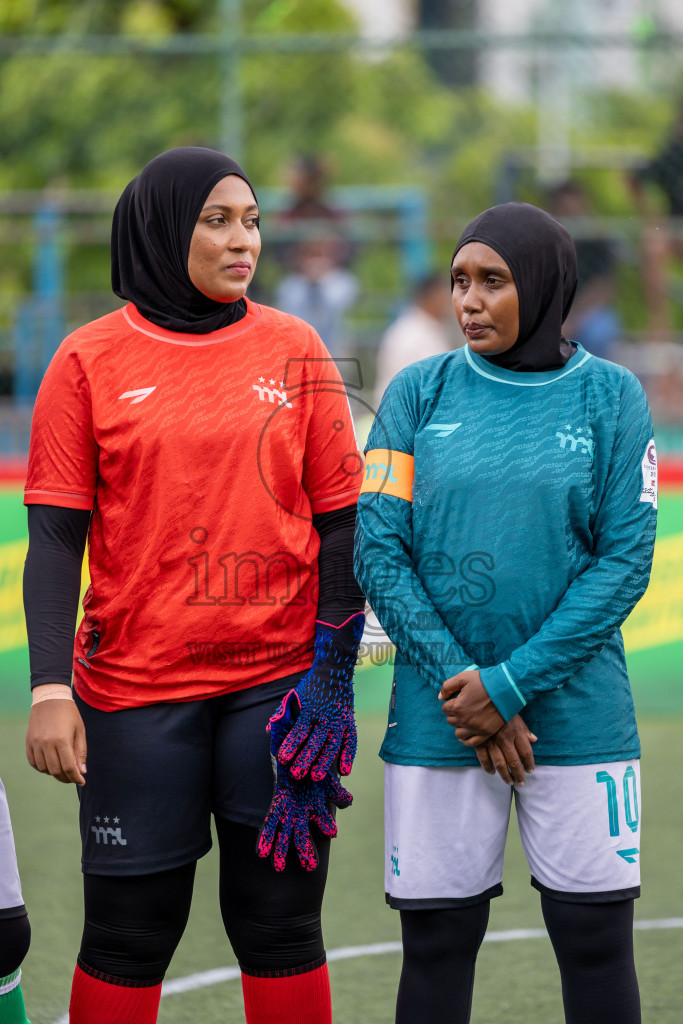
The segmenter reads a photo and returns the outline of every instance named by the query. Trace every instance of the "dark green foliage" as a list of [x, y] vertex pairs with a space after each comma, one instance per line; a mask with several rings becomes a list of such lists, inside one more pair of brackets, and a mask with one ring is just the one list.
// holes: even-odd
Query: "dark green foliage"
[[[517, 186], [517, 198], [543, 204], [546, 197], [536, 178], [537, 112], [535, 102], [511, 103], [480, 86], [456, 87], [446, 84], [414, 42], [368, 50], [352, 44], [357, 26], [341, 0], [6, 0], [0, 8], [0, 156], [0, 190], [63, 188], [111, 189], [112, 199], [149, 158], [175, 145], [202, 145], [230, 150], [241, 124], [242, 147], [239, 156], [257, 186], [283, 186], [290, 161], [301, 152], [323, 154], [336, 184], [415, 185], [428, 194], [433, 218], [429, 237], [445, 262], [462, 227], [476, 213], [500, 199], [500, 166], [513, 155], [524, 167]], [[596, 214], [634, 219], [624, 249], [628, 285], [620, 288], [619, 306], [627, 329], [641, 329], [644, 323], [642, 285], [631, 287], [638, 256], [640, 226], [620, 161], [653, 153], [665, 136], [676, 104], [676, 69], [666, 92], [585, 91], [579, 81], [573, 97], [573, 145], [576, 154], [595, 149], [603, 163], [585, 165], [578, 173]], [[85, 260], [74, 247], [69, 256], [69, 289], [108, 290], [107, 246], [101, 243], [101, 252]], [[30, 263], [12, 248], [0, 224], [0, 283], [9, 309], [17, 292], [29, 288]], [[19, 52], [19, 38], [44, 35], [65, 41], [93, 36], [92, 48], [37, 54]], [[165, 52], [164, 47], [221, 41], [229, 46], [225, 54]], [[364, 287], [398, 292], [403, 285], [396, 273], [378, 283], [364, 271]], [[228, 49], [238, 23], [246, 45], [236, 66]], [[119, 36], [140, 46], [140, 52], [104, 52]], [[306, 48], [282, 49], [302, 35]], [[330, 37], [340, 45], [324, 49]]]

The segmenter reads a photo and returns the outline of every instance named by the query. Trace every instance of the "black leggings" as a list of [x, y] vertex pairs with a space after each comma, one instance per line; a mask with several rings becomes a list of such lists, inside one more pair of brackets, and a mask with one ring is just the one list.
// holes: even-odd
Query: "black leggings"
[[490, 904], [486, 901], [472, 906], [454, 909], [416, 910], [401, 911], [401, 920], [403, 947], [403, 963], [397, 1001], [396, 1024], [468, 1024], [470, 1017], [476, 958], [487, 927]]
[[[225, 929], [240, 966], [249, 973], [270, 976], [325, 960], [320, 917], [329, 856], [329, 839], [316, 836], [320, 864], [315, 872], [306, 872], [291, 850], [285, 872], [275, 873], [271, 862], [256, 856], [257, 829], [218, 818], [216, 824], [220, 850], [220, 905]], [[185, 928], [189, 914], [196, 864], [192, 863], [169, 871], [134, 877], [84, 875], [85, 919], [79, 962], [83, 968], [118, 978], [158, 983], [164, 975]]]
[[20, 916], [10, 917], [0, 917], [0, 979], [13, 974], [22, 963], [28, 951], [30, 945], [31, 931], [28, 916], [24, 912]]
[[[641, 1024], [640, 1002], [633, 958], [633, 899], [610, 903], [578, 903], [564, 902], [543, 894], [541, 898], [544, 917], [560, 969], [566, 1024]], [[488, 921], [489, 902], [456, 909], [401, 911], [404, 958], [397, 1003], [396, 1024], [468, 1024], [470, 1019], [475, 963]]]
[[633, 955], [633, 925], [634, 903], [633, 899], [610, 903], [575, 903], [563, 902], [543, 894], [541, 900], [544, 919], [560, 969], [566, 1024], [640, 1024], [641, 1017], [639, 991]]

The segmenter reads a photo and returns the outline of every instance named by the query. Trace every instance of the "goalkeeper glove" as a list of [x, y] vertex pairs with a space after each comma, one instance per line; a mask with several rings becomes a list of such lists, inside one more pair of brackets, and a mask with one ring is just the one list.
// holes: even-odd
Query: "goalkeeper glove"
[[331, 774], [321, 781], [314, 781], [310, 778], [299, 780], [292, 778], [288, 770], [279, 766], [275, 752], [292, 724], [290, 713], [295, 711], [296, 705], [287, 703], [285, 711], [269, 724], [273, 752], [271, 756], [274, 778], [274, 795], [257, 840], [257, 851], [260, 857], [268, 857], [272, 850], [275, 869], [280, 872], [285, 868], [287, 852], [292, 841], [302, 866], [310, 872], [318, 866], [318, 855], [311, 832], [311, 823], [315, 824], [323, 834], [331, 838], [337, 834], [337, 828], [328, 801], [341, 808], [351, 805], [353, 797], [339, 782], [337, 778]]
[[[271, 749], [282, 765], [289, 765], [293, 779], [301, 779], [309, 773], [312, 780], [321, 782], [337, 761], [341, 775], [350, 774], [357, 747], [357, 735], [354, 714], [353, 674], [365, 619], [363, 612], [357, 612], [338, 627], [317, 621], [316, 626], [313, 663], [296, 688], [287, 694], [269, 724], [271, 731]], [[274, 743], [273, 725], [285, 719], [293, 720], [296, 713], [296, 720], [281, 744]]]

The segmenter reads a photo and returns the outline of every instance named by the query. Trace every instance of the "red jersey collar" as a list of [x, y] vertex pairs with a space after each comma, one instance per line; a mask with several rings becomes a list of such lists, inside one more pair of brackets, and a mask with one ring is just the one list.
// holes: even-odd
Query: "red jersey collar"
[[261, 318], [262, 311], [259, 305], [246, 298], [247, 311], [245, 316], [238, 322], [206, 334], [187, 333], [171, 331], [157, 325], [143, 317], [133, 303], [126, 304], [121, 311], [124, 318], [135, 330], [149, 337], [172, 344], [196, 347], [210, 345], [233, 339], [247, 331], [257, 324]]

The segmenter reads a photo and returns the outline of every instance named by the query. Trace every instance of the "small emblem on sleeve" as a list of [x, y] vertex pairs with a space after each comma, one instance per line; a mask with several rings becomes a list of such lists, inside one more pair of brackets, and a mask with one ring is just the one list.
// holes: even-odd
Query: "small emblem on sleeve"
[[129, 398], [133, 400], [129, 404], [137, 404], [145, 400], [156, 388], [156, 386], [127, 391], [120, 396], [118, 400]]
[[454, 431], [462, 425], [460, 421], [459, 423], [450, 424], [440, 423], [433, 423], [424, 428], [427, 430], [436, 431], [436, 437], [443, 438], [450, 436]]
[[657, 509], [658, 488], [657, 479], [657, 459], [654, 438], [648, 442], [641, 464], [642, 476], [643, 480], [640, 501], [650, 503]]
[[396, 497], [411, 502], [414, 471], [414, 457], [402, 452], [393, 451], [388, 449], [375, 449], [367, 452], [364, 473], [364, 477], [361, 487], [361, 493], [377, 492]]

